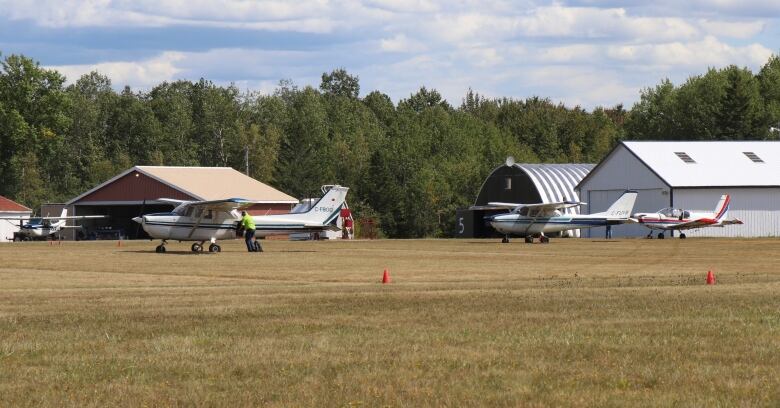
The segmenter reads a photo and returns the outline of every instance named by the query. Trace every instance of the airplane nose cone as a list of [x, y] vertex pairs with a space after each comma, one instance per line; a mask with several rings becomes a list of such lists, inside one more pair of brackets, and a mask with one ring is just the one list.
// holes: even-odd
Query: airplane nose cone
[[132, 218], [132, 220], [140, 224], [143, 224], [143, 217], [136, 217]]

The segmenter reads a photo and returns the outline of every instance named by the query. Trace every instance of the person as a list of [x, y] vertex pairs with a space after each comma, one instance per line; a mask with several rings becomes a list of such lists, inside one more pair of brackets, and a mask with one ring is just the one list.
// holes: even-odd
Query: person
[[253, 218], [245, 211], [242, 211], [241, 227], [244, 229], [244, 236], [247, 248], [249, 252], [262, 252], [262, 248], [258, 242], [254, 240], [255, 232], [255, 226]]

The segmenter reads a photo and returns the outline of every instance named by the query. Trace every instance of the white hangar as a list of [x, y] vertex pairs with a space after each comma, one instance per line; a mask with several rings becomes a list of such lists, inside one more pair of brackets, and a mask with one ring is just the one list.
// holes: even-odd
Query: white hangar
[[[625, 141], [618, 144], [576, 187], [581, 200], [588, 203], [582, 212], [591, 213], [603, 211], [627, 188], [640, 192], [633, 212], [654, 212], [666, 207], [680, 208], [696, 211], [713, 211], [722, 193], [731, 195], [730, 217], [740, 218], [745, 224], [685, 231], [687, 236], [762, 237], [780, 237], [780, 141], [711, 141], [693, 142]], [[613, 236], [645, 236], [649, 230], [635, 223], [613, 227]], [[593, 228], [582, 232], [584, 237], [604, 237], [604, 228]]]

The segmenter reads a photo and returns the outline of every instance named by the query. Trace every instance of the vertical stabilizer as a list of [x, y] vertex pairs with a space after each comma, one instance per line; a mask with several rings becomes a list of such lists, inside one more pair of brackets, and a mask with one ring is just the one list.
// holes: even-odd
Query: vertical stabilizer
[[610, 219], [628, 219], [632, 213], [638, 192], [631, 190], [626, 190], [605, 212], [597, 214]]
[[715, 216], [715, 219], [719, 220], [723, 218], [727, 215], [729, 209], [730, 201], [730, 195], [722, 195], [716, 207], [714, 212]]
[[340, 212], [344, 205], [349, 188], [336, 185], [329, 189], [323, 197], [314, 204], [307, 212], [301, 213], [282, 215], [286, 219], [300, 221], [309, 224], [314, 223], [322, 225], [330, 224], [339, 216]]

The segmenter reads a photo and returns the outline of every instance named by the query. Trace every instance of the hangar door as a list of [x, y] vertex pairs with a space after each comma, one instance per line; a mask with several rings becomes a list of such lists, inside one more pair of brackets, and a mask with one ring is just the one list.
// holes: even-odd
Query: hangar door
[[[660, 189], [637, 189], [638, 196], [632, 213], [641, 212], [655, 212], [662, 208], [669, 206], [669, 199], [668, 190]], [[590, 213], [594, 213], [606, 211], [609, 207], [615, 201], [622, 195], [625, 190], [621, 189], [619, 190], [591, 190], [587, 191], [586, 200], [588, 204], [587, 208]], [[612, 227], [612, 234], [613, 238], [622, 237], [643, 237], [650, 231], [643, 226], [636, 224], [624, 224]], [[581, 236], [596, 238], [601, 238], [605, 237], [605, 227], [591, 228], [585, 231]]]

